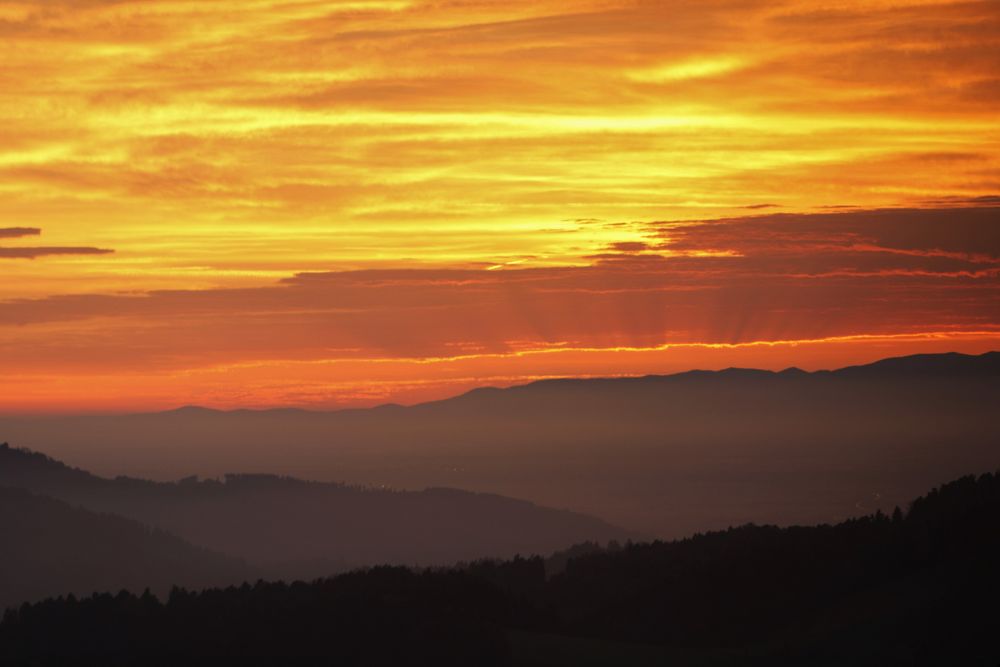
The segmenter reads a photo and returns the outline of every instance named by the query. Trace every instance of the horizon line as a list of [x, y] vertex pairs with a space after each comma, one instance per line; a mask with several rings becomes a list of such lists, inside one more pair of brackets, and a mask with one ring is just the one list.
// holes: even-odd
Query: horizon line
[[[669, 373], [653, 373], [610, 375], [571, 375], [546, 377], [504, 386], [485, 384], [441, 398], [405, 404], [392, 401], [368, 406], [348, 406], [323, 409], [295, 406], [216, 408], [195, 404], [185, 404], [160, 410], [131, 411], [31, 412], [0, 412], [0, 419], [19, 418], [35, 419], [53, 418], [152, 416], [183, 412], [199, 412], [219, 414], [294, 412], [318, 415], [391, 409], [405, 409], [451, 401], [482, 391], [504, 391], [557, 382], [580, 382], [621, 381], [649, 379], [662, 379], [700, 373], [717, 374], [738, 371], [748, 371], [771, 375], [777, 375], [797, 372], [806, 375], [814, 375], [834, 373], [851, 369], [871, 367], [885, 362], [926, 357], [953, 357], [978, 358], [1000, 354], [1000, 348], [979, 353], [966, 353], [953, 350], [944, 352], [921, 352], [905, 355], [881, 357], [871, 362], [811, 370], [806, 370], [794, 365], [777, 370], [763, 368], [732, 366], [717, 369], [695, 368]], [[760, 341], [740, 344], [683, 344], [688, 345], [770, 345], [774, 342]], [[849, 336], [844, 339], [863, 338], [868, 336]]]

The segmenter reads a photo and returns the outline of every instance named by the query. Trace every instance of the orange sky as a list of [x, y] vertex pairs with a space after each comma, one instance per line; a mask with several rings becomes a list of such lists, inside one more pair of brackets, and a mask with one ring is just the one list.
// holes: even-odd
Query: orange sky
[[1000, 2], [706, 0], [702, 2], [592, 0], [579, 2], [164, 0], [148, 2], [46, 0], [0, 4], [0, 412], [128, 411], [195, 403], [220, 407], [291, 405], [326, 407], [435, 399], [479, 384], [506, 384], [549, 376], [637, 374], [734, 365], [827, 367], [920, 351], [1000, 349]]

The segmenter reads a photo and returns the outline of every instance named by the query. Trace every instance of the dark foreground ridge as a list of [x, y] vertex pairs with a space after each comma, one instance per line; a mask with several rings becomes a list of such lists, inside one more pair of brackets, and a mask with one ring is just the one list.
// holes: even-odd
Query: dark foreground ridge
[[543, 559], [518, 559], [423, 572], [385, 566], [307, 583], [261, 583], [195, 593], [175, 588], [165, 603], [150, 595], [121, 594], [50, 600], [7, 612], [0, 627], [0, 663], [35, 664], [65, 656], [90, 661], [101, 656], [107, 664], [190, 664], [192, 657], [246, 657], [258, 664], [288, 664], [281, 659], [306, 655], [325, 665], [550, 665], [554, 664], [805, 665], [996, 665], [1000, 658], [998, 593], [1000, 586], [1000, 474], [961, 478], [914, 501], [906, 512], [880, 513], [830, 526], [783, 528], [750, 525], [673, 542], [658, 542], [605, 549], [569, 559], [561, 573], [547, 576]]

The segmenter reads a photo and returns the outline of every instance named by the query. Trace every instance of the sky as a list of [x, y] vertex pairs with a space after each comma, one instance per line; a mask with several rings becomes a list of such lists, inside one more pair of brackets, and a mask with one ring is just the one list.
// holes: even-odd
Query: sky
[[129, 412], [196, 404], [221, 408], [291, 406], [330, 408], [438, 399], [481, 385], [508, 385], [545, 377], [630, 375], [733, 366], [827, 368], [914, 352], [1000, 350], [1000, 3], [908, 0], [498, 1], [44, 0], [0, 5], [0, 412]]

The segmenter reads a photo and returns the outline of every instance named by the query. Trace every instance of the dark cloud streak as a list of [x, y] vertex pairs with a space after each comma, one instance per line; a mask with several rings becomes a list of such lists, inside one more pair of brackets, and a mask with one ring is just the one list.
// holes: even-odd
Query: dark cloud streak
[[84, 255], [104, 255], [113, 253], [113, 250], [93, 247], [28, 247], [20, 248], [0, 247], [0, 258], [5, 259], [35, 259], [40, 257], [53, 256]]
[[[397, 358], [448, 356], [472, 341], [478, 353], [505, 353], [517, 347], [559, 344], [590, 348], [639, 347], [691, 342], [737, 344], [758, 341], [818, 339], [837, 336], [902, 334], [944, 330], [977, 331], [1000, 327], [1000, 208], [954, 208], [929, 210], [902, 209], [815, 214], [752, 216], [712, 221], [650, 223], [649, 247], [640, 242], [615, 242], [590, 265], [493, 271], [446, 268], [365, 270], [299, 274], [271, 286], [236, 289], [175, 290], [126, 295], [78, 295], [0, 302], [0, 354], [22, 345], [34, 325], [57, 325], [45, 343], [35, 340], [30, 348], [38, 363], [58, 357], [65, 366], [136, 363], [151, 367], [239, 362], [248, 359], [312, 359], [328, 357]], [[106, 320], [83, 341], [78, 334], [80, 320]]]
[[37, 228], [23, 227], [12, 227], [8, 228], [0, 228], [0, 238], [18, 238], [28, 236], [36, 236], [41, 234], [41, 229]]
[[[0, 246], [0, 259], [33, 259], [49, 256], [96, 255], [104, 255], [113, 253], [113, 250], [87, 246], [44, 246], [22, 247], [10, 247]], [[41, 229], [30, 227], [10, 227], [8, 228], [0, 228], [0, 239], [10, 239], [41, 235]]]

